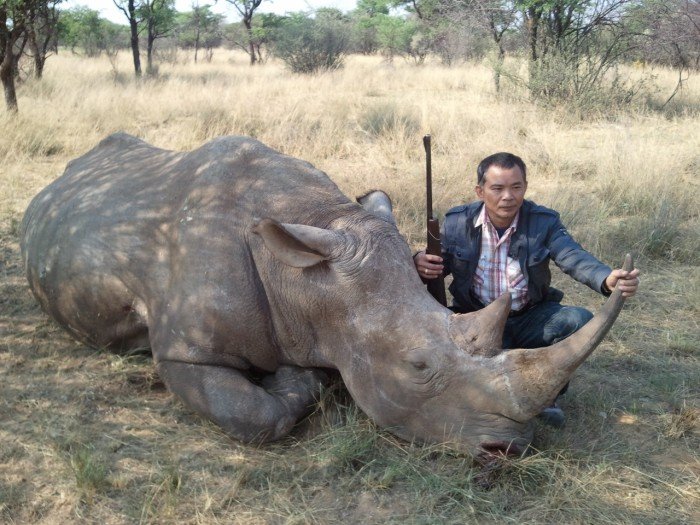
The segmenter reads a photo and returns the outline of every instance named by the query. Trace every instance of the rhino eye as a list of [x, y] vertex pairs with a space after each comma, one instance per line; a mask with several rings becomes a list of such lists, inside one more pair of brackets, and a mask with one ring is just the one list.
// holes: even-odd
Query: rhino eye
[[425, 370], [428, 366], [425, 361], [414, 361], [410, 363], [412, 364], [412, 366], [417, 370]]

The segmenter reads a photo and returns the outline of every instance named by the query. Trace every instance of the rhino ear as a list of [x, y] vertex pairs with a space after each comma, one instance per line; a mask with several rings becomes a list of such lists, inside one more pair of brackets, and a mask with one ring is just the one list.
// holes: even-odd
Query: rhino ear
[[333, 250], [341, 242], [341, 236], [336, 232], [316, 227], [298, 224], [283, 224], [270, 219], [263, 219], [253, 227], [253, 232], [261, 236], [266, 246], [277, 259], [290, 266], [298, 268], [304, 268], [312, 266], [330, 258]]
[[393, 214], [393, 209], [391, 200], [387, 194], [380, 190], [372, 190], [363, 195], [356, 198], [356, 201], [364, 207], [367, 211], [392, 224], [396, 224]]

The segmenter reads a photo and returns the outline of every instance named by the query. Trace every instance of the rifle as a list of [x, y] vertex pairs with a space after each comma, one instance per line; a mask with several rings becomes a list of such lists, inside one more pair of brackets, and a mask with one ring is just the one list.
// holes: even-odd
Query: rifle
[[[428, 134], [423, 137], [423, 142], [426, 154], [426, 189], [427, 211], [427, 241], [426, 254], [441, 256], [441, 239], [438, 219], [433, 216], [432, 205], [432, 180], [431, 157], [431, 136]], [[429, 292], [443, 307], [447, 305], [444, 282], [444, 278], [442, 275], [438, 277], [427, 281], [427, 288]]]

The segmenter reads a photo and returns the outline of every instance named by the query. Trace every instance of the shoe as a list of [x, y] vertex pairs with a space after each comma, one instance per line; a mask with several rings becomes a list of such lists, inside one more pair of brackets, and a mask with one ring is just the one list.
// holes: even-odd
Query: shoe
[[565, 422], [565, 415], [562, 409], [555, 402], [550, 406], [544, 409], [537, 417], [546, 425], [554, 427], [559, 428], [563, 427]]

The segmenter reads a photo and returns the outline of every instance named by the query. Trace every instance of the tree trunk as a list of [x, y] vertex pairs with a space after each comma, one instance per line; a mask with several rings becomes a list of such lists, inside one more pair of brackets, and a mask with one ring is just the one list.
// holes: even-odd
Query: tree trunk
[[131, 24], [132, 26], [131, 46], [135, 71], [135, 76], [140, 77], [142, 72], [141, 69], [138, 39], [138, 35], [136, 29], [136, 24]]
[[196, 30], [195, 44], [195, 48], [194, 61], [196, 65], [198, 58], [198, 52], [200, 44], [200, 30], [198, 26]]
[[45, 65], [47, 57], [51, 49], [51, 43], [54, 39], [55, 31], [55, 25], [49, 29], [49, 22], [47, 22], [47, 33], [41, 46], [39, 46], [40, 56], [40, 73], [43, 74], [43, 69]]
[[498, 49], [497, 64], [494, 73], [494, 80], [496, 93], [500, 93], [500, 83], [502, 71], [504, 65], [505, 57], [505, 51], [500, 41], [498, 43]]
[[246, 28], [249, 42], [248, 43], [248, 51], [250, 58], [250, 65], [254, 66], [257, 60], [253, 38], [252, 27], [252, 13], [250, 18], [244, 18], [243, 22]]
[[17, 113], [18, 107], [14, 78], [15, 80], [14, 61], [11, 45], [9, 45], [10, 49], [6, 50], [5, 58], [0, 65], [0, 79], [2, 83], [4, 91], [6, 107], [9, 112]]
[[527, 13], [528, 41], [530, 52], [530, 60], [535, 63], [538, 59], [537, 46], [537, 41], [540, 15], [533, 9], [529, 9]]
[[155, 74], [153, 63], [153, 50], [155, 39], [152, 31], [149, 26], [149, 31], [147, 41], [147, 73], [149, 76]]
[[37, 80], [42, 78], [44, 64], [45, 60], [45, 56], [40, 50], [39, 46], [37, 42], [36, 31], [32, 23], [28, 32], [28, 41], [29, 47], [33, 57], [34, 65], [34, 73]]
[[34, 73], [36, 78], [41, 79], [43, 68], [43, 63], [42, 63], [37, 40], [36, 28], [38, 15], [34, 9], [35, 5], [30, 6], [26, 30], [27, 34], [28, 42], [34, 63]]
[[135, 11], [134, 0], [129, 0], [128, 6], [131, 37], [131, 45], [136, 78], [140, 77], [142, 73], [140, 59], [138, 32], [138, 25]]

